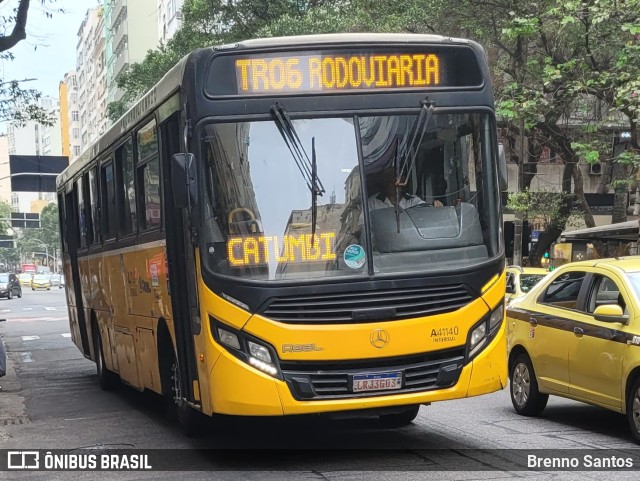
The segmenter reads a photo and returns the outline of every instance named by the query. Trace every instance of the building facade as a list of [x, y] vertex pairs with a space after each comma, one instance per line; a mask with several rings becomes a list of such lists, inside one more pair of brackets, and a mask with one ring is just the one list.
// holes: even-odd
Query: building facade
[[62, 155], [69, 157], [70, 162], [75, 161], [81, 153], [82, 149], [81, 139], [80, 106], [78, 96], [78, 77], [76, 71], [69, 71], [65, 76], [59, 87], [62, 148]]
[[148, 51], [158, 47], [158, 0], [106, 0], [104, 4], [105, 54], [106, 69], [107, 103], [121, 100], [124, 93], [117, 85], [117, 79], [131, 64], [142, 61]]
[[[87, 11], [85, 18], [78, 31], [78, 40], [76, 52], [77, 89], [79, 127], [80, 145], [80, 152], [86, 149], [108, 128], [107, 107], [107, 86], [105, 40], [105, 23], [104, 10], [102, 5]], [[71, 130], [70, 136], [73, 141], [75, 133], [74, 128], [70, 126]]]
[[158, 38], [160, 44], [166, 44], [169, 39], [171, 39], [180, 26], [182, 21], [182, 13], [181, 13], [184, 2], [184, 0], [157, 0], [158, 4]]

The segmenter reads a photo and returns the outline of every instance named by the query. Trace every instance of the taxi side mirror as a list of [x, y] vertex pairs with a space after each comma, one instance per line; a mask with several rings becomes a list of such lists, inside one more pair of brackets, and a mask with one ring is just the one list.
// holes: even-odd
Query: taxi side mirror
[[598, 306], [595, 310], [593, 314], [594, 317], [597, 321], [615, 323], [621, 323], [625, 324], [629, 321], [629, 316], [624, 314], [623, 308], [616, 304], [610, 304]]

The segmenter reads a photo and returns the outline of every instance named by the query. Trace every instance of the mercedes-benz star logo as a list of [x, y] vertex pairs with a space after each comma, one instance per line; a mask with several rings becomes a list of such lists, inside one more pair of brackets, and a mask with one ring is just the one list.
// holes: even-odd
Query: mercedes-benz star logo
[[389, 342], [389, 334], [385, 330], [381, 329], [374, 329], [370, 334], [370, 341], [371, 345], [375, 347], [380, 349], [385, 347]]

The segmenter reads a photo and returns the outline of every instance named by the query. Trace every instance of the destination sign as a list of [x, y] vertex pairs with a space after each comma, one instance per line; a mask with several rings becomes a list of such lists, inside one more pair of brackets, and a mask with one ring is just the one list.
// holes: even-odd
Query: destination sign
[[390, 51], [382, 48], [376, 50], [296, 52], [280, 53], [259, 53], [243, 55], [228, 55], [215, 58], [209, 76], [207, 92], [214, 95], [240, 95], [244, 96], [265, 95], [350, 92], [359, 91], [430, 89], [449, 87], [481, 86], [483, 82], [475, 52], [468, 47], [425, 47]]
[[311, 234], [275, 236], [237, 236], [229, 238], [227, 245], [228, 262], [231, 267], [249, 267], [267, 265], [271, 259], [279, 263], [321, 262], [332, 261], [336, 259], [334, 250], [335, 232], [319, 232], [314, 235], [312, 246]]

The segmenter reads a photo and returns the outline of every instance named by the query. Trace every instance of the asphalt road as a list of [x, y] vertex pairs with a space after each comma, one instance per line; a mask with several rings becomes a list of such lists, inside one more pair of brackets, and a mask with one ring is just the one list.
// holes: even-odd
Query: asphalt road
[[[600, 479], [614, 475], [599, 472], [565, 473], [523, 471], [516, 462], [517, 456], [535, 449], [607, 449], [610, 454], [623, 454], [637, 448], [627, 430], [626, 420], [621, 414], [553, 397], [541, 418], [526, 418], [516, 415], [511, 406], [507, 390], [476, 398], [438, 403], [421, 409], [419, 416], [411, 426], [393, 430], [382, 429], [374, 420], [329, 421], [322, 418], [252, 418], [203, 420], [205, 434], [198, 438], [186, 438], [167, 413], [165, 402], [154, 394], [138, 392], [125, 386], [110, 392], [101, 391], [96, 381], [94, 363], [85, 359], [70, 340], [64, 294], [55, 287], [52, 291], [25, 291], [22, 299], [0, 300], [0, 332], [9, 351], [10, 371], [0, 382], [0, 449], [77, 449], [94, 447], [104, 449], [204, 449], [213, 451], [184, 451], [199, 471], [188, 475], [190, 479], [337, 479], [344, 480], [395, 479], [507, 479], [517, 478], [550, 479]], [[0, 479], [180, 479], [188, 476], [183, 472], [111, 473], [32, 472], [28, 473], [0, 472]], [[615, 479], [637, 479], [637, 472], [615, 472]], [[165, 463], [185, 464], [184, 459], [170, 452]]]

